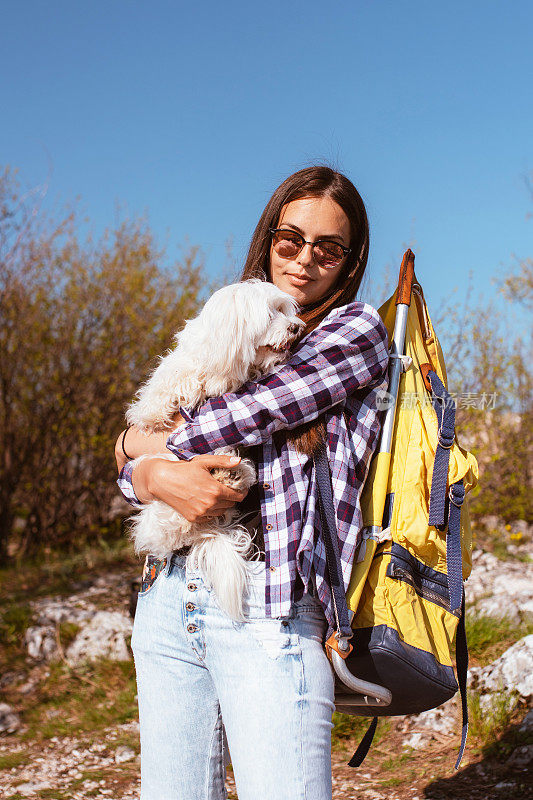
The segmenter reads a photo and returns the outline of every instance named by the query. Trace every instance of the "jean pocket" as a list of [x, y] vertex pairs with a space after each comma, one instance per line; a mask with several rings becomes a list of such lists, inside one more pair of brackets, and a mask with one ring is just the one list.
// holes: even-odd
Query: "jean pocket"
[[160, 559], [154, 556], [148, 555], [146, 558], [143, 570], [140, 590], [138, 596], [138, 598], [144, 597], [151, 591], [160, 575], [168, 563], [166, 558]]

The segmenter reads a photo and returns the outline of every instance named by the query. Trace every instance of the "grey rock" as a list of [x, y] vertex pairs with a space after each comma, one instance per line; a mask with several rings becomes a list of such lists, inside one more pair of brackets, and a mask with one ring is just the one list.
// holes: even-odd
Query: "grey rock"
[[415, 715], [409, 715], [399, 719], [398, 730], [407, 735], [403, 742], [403, 747], [421, 748], [433, 739], [456, 735], [459, 728], [457, 698], [453, 698], [441, 706]]
[[42, 790], [51, 788], [50, 782], [40, 781], [30, 782], [20, 784], [16, 787], [19, 794], [26, 793], [32, 795]]
[[12, 707], [5, 703], [0, 703], [0, 734], [8, 734], [15, 733], [21, 726], [20, 716], [14, 711]]
[[413, 733], [403, 741], [403, 747], [417, 749], [423, 746], [427, 742], [428, 738], [428, 732], [423, 732], [419, 731]]
[[508, 765], [519, 769], [524, 769], [533, 763], [533, 745], [524, 745], [516, 748], [507, 762]]
[[86, 602], [82, 597], [76, 595], [65, 598], [59, 597], [47, 598], [43, 598], [33, 603], [32, 608], [36, 617], [36, 621], [41, 625], [60, 624], [64, 622], [70, 622], [78, 624], [91, 618], [95, 611], [95, 607], [91, 604]]
[[530, 668], [533, 661], [533, 633], [518, 641], [507, 650], [502, 656], [486, 667], [480, 667], [469, 669], [468, 684], [471, 689], [481, 694], [491, 694], [502, 691], [510, 693], [514, 693], [524, 700], [530, 700], [533, 696], [533, 673]]
[[40, 626], [30, 626], [25, 632], [24, 641], [29, 657], [37, 661], [51, 661], [57, 653], [56, 628], [51, 625], [42, 625]]
[[502, 529], [505, 525], [505, 521], [500, 517], [496, 515], [487, 515], [478, 519], [478, 525], [484, 528], [489, 531], [496, 531]]
[[136, 758], [136, 754], [134, 750], [126, 746], [122, 746], [117, 748], [114, 755], [114, 759], [116, 763], [122, 763], [130, 761]]
[[521, 534], [525, 538], [529, 537], [533, 531], [533, 526], [529, 525], [527, 521], [521, 519], [519, 520], [515, 520], [510, 523], [511, 533], [516, 534]]
[[533, 731], [533, 709], [530, 709], [523, 720], [519, 730], [522, 733], [528, 733]]
[[68, 649], [66, 655], [69, 660], [73, 663], [105, 657], [113, 660], [126, 661], [131, 658], [125, 638], [132, 634], [132, 622], [129, 617], [119, 611], [98, 611], [87, 624], [83, 626]]
[[469, 605], [468, 614], [492, 616], [496, 618], [508, 617], [512, 621], [518, 624], [533, 614], [533, 564], [514, 561], [503, 561], [492, 554], [478, 550], [472, 554], [472, 574], [466, 582], [465, 589], [466, 599]]

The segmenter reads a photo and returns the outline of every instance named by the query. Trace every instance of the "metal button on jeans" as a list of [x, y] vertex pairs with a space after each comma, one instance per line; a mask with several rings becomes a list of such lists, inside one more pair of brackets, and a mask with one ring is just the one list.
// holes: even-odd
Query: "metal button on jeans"
[[186, 605], [186, 610], [188, 611], [192, 611], [195, 609], [195, 605], [193, 603], [189, 602]]
[[198, 630], [197, 626], [193, 624], [189, 624], [187, 627], [187, 631], [190, 633], [193, 633], [197, 631]]
[[190, 591], [194, 591], [197, 589], [197, 585], [191, 582], [187, 584], [187, 589]]

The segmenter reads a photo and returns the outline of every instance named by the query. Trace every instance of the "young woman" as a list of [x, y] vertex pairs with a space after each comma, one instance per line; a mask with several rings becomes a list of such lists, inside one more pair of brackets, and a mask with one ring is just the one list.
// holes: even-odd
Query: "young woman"
[[[246, 620], [238, 624], [225, 615], [199, 574], [187, 572], [183, 551], [161, 562], [149, 559], [148, 572], [138, 599], [132, 642], [137, 675], [141, 733], [141, 800], [219, 800], [224, 797], [224, 728], [240, 800], [330, 800], [333, 675], [322, 644], [333, 628], [334, 619], [317, 508], [313, 453], [325, 439], [331, 468], [340, 548], [346, 585], [361, 528], [360, 496], [381, 425], [375, 394], [386, 387], [387, 332], [375, 308], [355, 299], [367, 262], [369, 234], [367, 216], [361, 197], [349, 179], [327, 167], [316, 165], [293, 174], [278, 187], [263, 212], [253, 236], [242, 278], [262, 276], [298, 300], [307, 329], [281, 370], [206, 403], [171, 433], [146, 436], [131, 428], [116, 441], [120, 489], [133, 504], [158, 498], [170, 504], [190, 520], [217, 514], [231, 503], [239, 502], [263, 549], [262, 560], [251, 562], [251, 575], [245, 600]], [[217, 483], [208, 470], [229, 457], [209, 455], [224, 444], [247, 447], [258, 467], [258, 482], [246, 498]], [[183, 460], [146, 459], [132, 471], [123, 451], [132, 459], [144, 453], [160, 453], [166, 446]]]

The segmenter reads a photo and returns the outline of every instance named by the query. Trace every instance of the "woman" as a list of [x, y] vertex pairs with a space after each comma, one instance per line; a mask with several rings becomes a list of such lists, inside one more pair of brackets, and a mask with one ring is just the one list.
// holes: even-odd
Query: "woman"
[[[141, 732], [141, 799], [219, 800], [224, 794], [223, 724], [226, 732], [240, 800], [331, 799], [331, 720], [333, 709], [333, 675], [322, 645], [334, 622], [318, 513], [312, 455], [325, 439], [332, 472], [340, 550], [346, 584], [361, 528], [360, 496], [381, 425], [375, 395], [386, 386], [387, 332], [376, 310], [354, 299], [365, 270], [368, 253], [368, 222], [363, 202], [349, 179], [327, 167], [316, 165], [293, 174], [278, 187], [263, 212], [253, 236], [242, 278], [263, 276], [298, 300], [307, 327], [283, 368], [234, 392], [207, 402], [172, 433], [146, 436], [131, 428], [117, 440], [117, 462], [122, 469], [118, 484], [132, 504], [158, 498], [170, 504], [191, 520], [214, 514], [244, 498], [213, 479], [208, 470], [228, 457], [208, 455], [223, 444], [248, 447], [258, 466], [258, 482], [241, 505], [261, 539], [264, 560], [253, 563], [246, 599], [247, 619], [238, 624], [222, 613], [199, 575], [186, 572], [183, 552], [152, 566], [139, 597], [132, 642], [137, 674]], [[142, 461], [133, 472], [123, 458], [161, 452], [166, 446], [183, 460], [177, 463], [159, 459]]]

